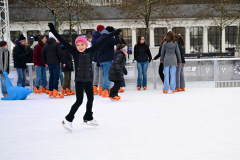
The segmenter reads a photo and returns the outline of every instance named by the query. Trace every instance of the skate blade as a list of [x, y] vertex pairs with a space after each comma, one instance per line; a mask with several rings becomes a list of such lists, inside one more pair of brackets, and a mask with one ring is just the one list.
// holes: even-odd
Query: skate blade
[[72, 130], [71, 130], [66, 127], [65, 126], [65, 125], [61, 123], [62, 127], [69, 133], [72, 133]]
[[100, 125], [96, 124], [89, 124], [85, 122], [82, 123], [85, 125], [91, 126], [95, 126], [96, 127]]

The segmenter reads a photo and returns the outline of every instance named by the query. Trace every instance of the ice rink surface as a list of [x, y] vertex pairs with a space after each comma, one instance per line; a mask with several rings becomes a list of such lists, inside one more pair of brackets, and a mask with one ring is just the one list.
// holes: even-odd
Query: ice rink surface
[[163, 94], [161, 90], [155, 90], [151, 89], [144, 91], [139, 91], [131, 90], [119, 95], [123, 97], [120, 101], [116, 102], [106, 98], [95, 96], [93, 109], [94, 117], [99, 123], [99, 127], [93, 127], [82, 124], [82, 118], [85, 111], [86, 103], [86, 95], [83, 104], [78, 111], [73, 122], [73, 133], [67, 133], [60, 124], [64, 117], [69, 111], [71, 106], [75, 101], [75, 96], [70, 96], [63, 99], [49, 99], [46, 94], [35, 95], [31, 94], [26, 100], [18, 101], [0, 101], [0, 160], [111, 160], [240, 160], [240, 88], [191, 88], [184, 92], [172, 94]]

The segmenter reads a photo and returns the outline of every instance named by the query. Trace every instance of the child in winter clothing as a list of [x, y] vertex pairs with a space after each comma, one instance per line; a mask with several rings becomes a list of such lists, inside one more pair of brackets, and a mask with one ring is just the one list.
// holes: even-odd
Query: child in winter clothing
[[117, 45], [117, 49], [114, 55], [114, 59], [111, 66], [109, 70], [109, 80], [115, 83], [114, 84], [113, 88], [110, 91], [109, 98], [113, 100], [120, 100], [121, 97], [117, 95], [122, 83], [124, 81], [123, 72], [126, 76], [127, 75], [127, 71], [124, 64], [126, 62], [127, 48], [128, 50], [126, 42], [122, 39], [121, 40], [120, 44]]
[[49, 97], [58, 98], [64, 98], [64, 96], [62, 93], [61, 96], [58, 92], [58, 83], [60, 71], [60, 64], [63, 64], [63, 67], [65, 67], [65, 61], [63, 55], [62, 49], [60, 43], [57, 43], [56, 40], [57, 40], [55, 36], [50, 32], [49, 34], [49, 38], [46, 43], [42, 51], [41, 55], [44, 62], [48, 66], [50, 74], [49, 81]]
[[70, 44], [65, 41], [64, 40], [56, 31], [52, 23], [51, 24], [50, 22], [49, 27], [51, 31], [66, 48], [73, 56], [75, 65], [75, 77], [76, 97], [77, 97], [76, 101], [71, 108], [70, 112], [69, 113], [62, 122], [62, 124], [67, 130], [71, 132], [72, 130], [72, 123], [75, 114], [82, 103], [83, 102], [84, 90], [86, 92], [88, 100], [86, 110], [86, 112], [83, 118], [84, 123], [91, 125], [97, 126], [98, 124], [96, 120], [93, 117], [92, 107], [93, 103], [93, 88], [92, 81], [93, 77], [92, 72], [92, 60], [94, 55], [99, 48], [103, 45], [112, 37], [119, 34], [122, 30], [117, 30], [105, 37], [94, 46], [90, 48], [87, 48], [88, 42], [87, 44], [87, 40], [83, 37], [77, 37], [75, 41], [75, 43], [76, 47], [71, 46]]
[[[102, 93], [103, 80], [103, 76], [102, 69], [100, 66], [97, 59], [97, 54], [95, 54], [93, 59], [94, 63], [94, 72], [93, 83], [94, 87], [93, 85], [94, 92], [93, 90], [94, 95], [95, 95], [99, 94], [101, 97]], [[93, 33], [92, 42], [91, 42], [93, 47], [97, 42], [98, 38], [102, 36], [102, 31], [106, 28], [102, 25], [98, 25], [97, 27], [97, 31], [96, 31]]]
[[1, 41], [0, 44], [0, 77], [1, 87], [2, 93], [4, 97], [8, 97], [7, 91], [5, 78], [3, 74], [2, 76], [2, 72], [8, 72], [9, 74], [9, 67], [10, 55], [8, 50], [8, 46], [7, 42], [3, 41]]
[[[66, 62], [66, 66], [61, 68], [64, 73], [64, 78], [62, 88], [62, 94], [67, 95], [75, 95], [75, 92], [73, 91], [71, 91], [71, 73], [73, 70], [72, 56], [71, 53], [69, 53], [65, 46], [61, 45], [63, 46], [61, 46], [64, 53], [65, 60]], [[66, 39], [65, 41], [71, 44], [70, 41], [71, 40]]]

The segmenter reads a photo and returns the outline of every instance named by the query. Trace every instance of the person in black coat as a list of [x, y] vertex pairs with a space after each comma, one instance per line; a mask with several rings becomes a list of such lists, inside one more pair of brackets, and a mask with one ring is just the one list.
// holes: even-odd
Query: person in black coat
[[60, 43], [57, 43], [57, 39], [50, 31], [49, 36], [49, 38], [44, 46], [44, 47], [42, 51], [41, 56], [44, 62], [49, 69], [50, 76], [49, 79], [49, 97], [58, 98], [64, 98], [64, 96], [62, 93], [61, 96], [58, 92], [58, 82], [60, 74], [60, 65], [62, 64], [64, 68], [65, 66], [65, 60], [63, 54], [62, 48]]
[[[64, 53], [65, 60], [66, 66], [61, 68], [63, 73], [64, 73], [64, 78], [62, 88], [62, 94], [67, 95], [74, 95], [75, 93], [76, 92], [72, 91], [70, 87], [71, 87], [71, 72], [74, 71], [73, 66], [72, 60], [72, 56], [66, 48], [63, 45], [61, 46]], [[65, 39], [65, 41], [71, 44], [70, 41], [71, 40]]]
[[26, 39], [23, 35], [19, 35], [21, 36], [19, 37], [18, 42], [15, 48], [14, 47], [13, 56], [14, 64], [14, 68], [16, 68], [18, 75], [17, 86], [20, 85], [23, 87], [25, 87], [26, 75], [26, 63], [27, 59], [26, 55], [25, 46], [27, 42], [26, 43]]
[[[143, 87], [145, 91], [147, 88], [147, 73], [148, 63], [150, 63], [152, 59], [151, 53], [149, 47], [145, 42], [145, 38], [143, 36], [139, 36], [138, 39], [138, 41], [134, 48], [134, 60], [138, 61], [137, 62], [138, 75], [137, 84], [137, 89], [140, 90], [141, 88], [142, 87]], [[143, 78], [143, 82], [142, 80]]]
[[[154, 60], [156, 60], [161, 57], [161, 50], [163, 43], [164, 41], [165, 43], [166, 37], [167, 36], [164, 36], [161, 41], [161, 44], [160, 45], [158, 54], [154, 57]], [[164, 71], [163, 63], [160, 63], [158, 73], [159, 71], [159, 75], [163, 83], [164, 83], [164, 76], [163, 69]]]
[[84, 91], [85, 91], [88, 99], [87, 104], [85, 115], [84, 114], [83, 120], [85, 124], [96, 126], [98, 125], [97, 121], [93, 118], [92, 114], [93, 116], [92, 108], [94, 96], [93, 95], [93, 87], [92, 80], [93, 82], [92, 67], [92, 63], [93, 57], [97, 50], [107, 42], [112, 37], [119, 34], [122, 31], [119, 29], [113, 32], [105, 37], [100, 41], [92, 47], [88, 48], [87, 49], [88, 44], [86, 38], [82, 37], [77, 37], [75, 41], [75, 43], [76, 47], [74, 47], [65, 41], [56, 31], [53, 24], [51, 23], [50, 22], [49, 27], [51, 31], [56, 37], [66, 48], [73, 56], [75, 65], [75, 77], [76, 97], [76, 101], [72, 106], [70, 111], [63, 121], [62, 122], [63, 127], [65, 127], [68, 131], [72, 132], [72, 122], [74, 118], [74, 116], [78, 109], [81, 105], [83, 101]]
[[115, 83], [114, 84], [114, 85], [110, 92], [109, 97], [110, 99], [115, 100], [120, 100], [120, 98], [122, 97], [118, 96], [118, 92], [120, 88], [123, 81], [124, 81], [123, 72], [126, 76], [127, 75], [127, 71], [124, 64], [126, 61], [126, 57], [128, 49], [126, 42], [123, 40], [120, 41], [124, 42], [117, 45], [117, 49], [114, 55], [114, 59], [111, 66], [109, 70], [109, 80]]

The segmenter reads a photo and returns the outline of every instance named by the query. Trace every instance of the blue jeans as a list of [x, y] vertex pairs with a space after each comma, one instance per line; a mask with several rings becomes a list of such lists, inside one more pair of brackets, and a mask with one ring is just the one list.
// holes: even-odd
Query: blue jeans
[[49, 64], [48, 66], [50, 75], [49, 80], [49, 91], [53, 91], [53, 89], [57, 90], [58, 92], [58, 83], [60, 71], [60, 65], [58, 64]]
[[2, 93], [4, 97], [7, 93], [6, 82], [6, 81], [5, 77], [2, 75], [0, 75], [1, 87]]
[[[138, 76], [137, 82], [137, 86], [141, 86], [139, 87], [143, 86], [143, 87], [147, 86], [147, 75], [148, 61], [144, 61], [146, 62], [137, 62]], [[142, 78], [143, 76], [143, 80], [142, 82]]]
[[109, 91], [110, 82], [108, 78], [109, 74], [109, 70], [112, 63], [112, 61], [107, 61], [109, 62], [104, 62], [100, 63], [101, 69], [102, 67], [103, 77], [103, 83], [102, 90], [104, 91], [106, 89]]
[[176, 66], [166, 66], [168, 67], [164, 67], [164, 90], [167, 91], [169, 90], [169, 70], [171, 74], [170, 85], [171, 90], [175, 90], [176, 88]]
[[26, 68], [16, 68], [17, 73], [18, 75], [17, 86], [20, 85], [23, 87], [25, 87], [26, 75]]
[[59, 76], [61, 84], [62, 85], [64, 80], [62, 70], [60, 66], [60, 71]]
[[45, 88], [46, 88], [47, 84], [46, 75], [46, 67], [44, 66], [37, 66], [39, 67], [35, 68], [36, 74], [35, 86], [40, 87], [41, 86]]

